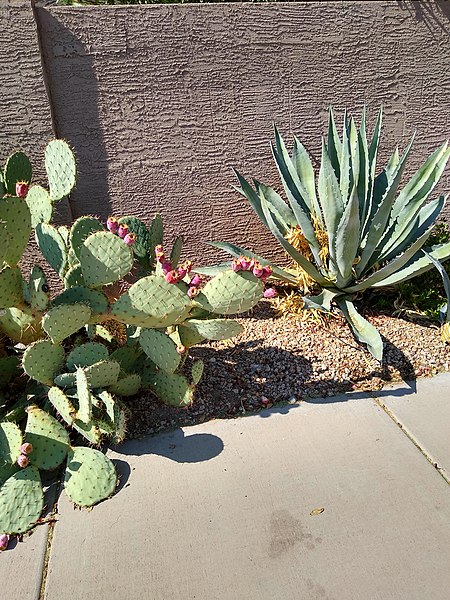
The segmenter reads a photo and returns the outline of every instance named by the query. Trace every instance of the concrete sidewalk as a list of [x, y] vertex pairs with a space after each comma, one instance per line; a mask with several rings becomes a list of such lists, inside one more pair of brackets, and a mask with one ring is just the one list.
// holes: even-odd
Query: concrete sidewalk
[[417, 382], [417, 388], [404, 384], [373, 394], [353, 394], [271, 409], [246, 418], [208, 423], [125, 444], [110, 453], [123, 477], [119, 493], [90, 512], [75, 510], [63, 496], [60, 501], [58, 520], [48, 547], [48, 568], [43, 569], [47, 530], [42, 528], [13, 550], [1, 554], [2, 597], [11, 599], [82, 600], [348, 600], [448, 600], [450, 585], [450, 499], [448, 480], [450, 469], [450, 373]]

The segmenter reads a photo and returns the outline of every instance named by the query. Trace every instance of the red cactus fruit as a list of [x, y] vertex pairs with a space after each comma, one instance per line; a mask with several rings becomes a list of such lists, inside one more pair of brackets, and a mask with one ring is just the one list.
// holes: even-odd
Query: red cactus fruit
[[131, 246], [135, 243], [136, 239], [136, 235], [132, 232], [128, 233], [127, 233], [124, 238], [123, 238], [126, 245]]
[[129, 228], [127, 224], [125, 223], [120, 223], [118, 227], [118, 231], [117, 232], [119, 237], [123, 239], [128, 233]]
[[109, 216], [107, 220], [107, 229], [112, 233], [116, 234], [119, 226], [117, 218], [113, 216]]
[[265, 290], [263, 294], [264, 298], [273, 298], [277, 296], [277, 293], [275, 289], [273, 288], [269, 288]]
[[28, 467], [29, 461], [28, 457], [24, 454], [20, 454], [17, 460], [17, 464], [22, 468]]
[[165, 278], [168, 283], [176, 283], [180, 281], [180, 277], [177, 271], [175, 270], [170, 270], [165, 276]]
[[17, 182], [16, 185], [16, 196], [20, 198], [25, 198], [27, 195], [29, 187], [28, 183], [24, 182]]
[[29, 455], [33, 450], [33, 447], [31, 443], [25, 443], [21, 445], [20, 452], [25, 455]]
[[197, 287], [189, 287], [189, 288], [187, 292], [188, 295], [191, 299], [196, 297], [200, 292], [199, 288]]
[[0, 534], [0, 551], [3, 551], [7, 549], [9, 543], [9, 539], [10, 539], [8, 534], [2, 533], [4, 534]]

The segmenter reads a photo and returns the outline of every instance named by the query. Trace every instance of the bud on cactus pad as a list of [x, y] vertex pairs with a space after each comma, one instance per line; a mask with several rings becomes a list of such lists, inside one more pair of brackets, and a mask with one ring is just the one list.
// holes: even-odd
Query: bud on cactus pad
[[0, 534], [0, 551], [3, 551], [7, 549], [9, 541], [9, 535], [5, 534]]
[[176, 348], [176, 350], [179, 355], [183, 355], [186, 351], [186, 347], [183, 345], [178, 345]]
[[107, 220], [107, 227], [110, 232], [115, 234], [116, 233], [117, 233], [119, 225], [118, 222], [117, 218], [113, 216], [110, 216]]
[[27, 195], [29, 187], [27, 182], [17, 182], [16, 185], [16, 196], [20, 198], [25, 198]]
[[234, 258], [231, 264], [231, 269], [235, 272], [241, 271], [242, 267], [240, 260], [236, 258], [235, 260]]
[[161, 263], [161, 267], [164, 275], [166, 275], [171, 271], [173, 270], [173, 266], [171, 262], [165, 262], [165, 261]]
[[196, 274], [192, 277], [192, 278], [189, 284], [192, 287], [198, 287], [203, 282], [203, 278], [200, 275]]
[[270, 266], [267, 266], [263, 267], [263, 273], [261, 277], [262, 280], [264, 281], [269, 277], [272, 275], [272, 269]]
[[181, 266], [177, 268], [177, 272], [180, 279], [180, 280], [184, 278], [188, 272]]
[[273, 298], [277, 296], [277, 293], [275, 289], [273, 288], [269, 288], [265, 290], [263, 294], [264, 298]]
[[180, 281], [180, 276], [178, 272], [174, 270], [170, 270], [165, 276], [166, 281], [169, 283], [176, 283]]
[[118, 227], [118, 231], [117, 232], [119, 237], [123, 239], [128, 233], [128, 225], [124, 223], [120, 223]]
[[197, 296], [200, 292], [200, 290], [196, 287], [189, 287], [187, 294], [191, 299]]
[[188, 260], [186, 260], [181, 266], [180, 264], [180, 268], [186, 271], [186, 273], [190, 273], [190, 272], [192, 269], [192, 261]]
[[158, 262], [162, 263], [165, 261], [164, 250], [163, 252], [163, 247], [160, 243], [159, 245], [155, 246], [155, 256]]
[[263, 275], [264, 274], [264, 270], [262, 266], [257, 262], [256, 261], [253, 267], [253, 275], [257, 278], [261, 278]]
[[29, 460], [27, 456], [23, 454], [20, 454], [17, 460], [17, 464], [22, 468], [24, 468], [28, 466], [29, 462]]
[[248, 257], [240, 257], [239, 260], [241, 267], [242, 270], [247, 271], [253, 268], [255, 261], [252, 259]]
[[31, 443], [25, 443], [21, 445], [20, 452], [25, 455], [29, 455], [33, 450], [33, 447]]
[[132, 232], [128, 233], [127, 233], [124, 238], [123, 238], [126, 245], [131, 246], [135, 243], [136, 239], [136, 235]]

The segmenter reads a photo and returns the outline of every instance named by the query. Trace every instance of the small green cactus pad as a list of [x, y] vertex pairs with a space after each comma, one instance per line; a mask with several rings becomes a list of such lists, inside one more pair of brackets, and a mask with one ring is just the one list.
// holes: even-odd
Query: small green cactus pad
[[133, 372], [137, 360], [141, 353], [141, 352], [138, 348], [131, 346], [124, 346], [117, 349], [110, 354], [110, 359], [115, 361], [119, 363], [121, 370], [127, 373]]
[[132, 303], [135, 308], [151, 316], [161, 319], [171, 319], [174, 323], [180, 318], [184, 318], [190, 303], [189, 297], [176, 285], [167, 283], [163, 277], [153, 275], [143, 278], [131, 286], [128, 292]]
[[178, 328], [178, 332], [181, 344], [188, 348], [200, 343], [206, 339], [198, 333], [198, 332], [191, 328], [184, 326], [180, 325]]
[[78, 368], [76, 372], [76, 377], [77, 395], [79, 403], [79, 407], [76, 416], [77, 420], [87, 424], [92, 420], [92, 400], [87, 377], [83, 369]]
[[44, 310], [48, 307], [50, 294], [46, 277], [43, 271], [40, 267], [35, 265], [30, 274], [28, 290], [28, 301], [33, 309], [40, 311]]
[[83, 304], [74, 304], [70, 305], [64, 304], [55, 307], [49, 310], [42, 320], [42, 325], [44, 330], [56, 345], [80, 329], [89, 322], [91, 311], [89, 307]]
[[120, 364], [111, 360], [106, 360], [94, 364], [85, 368], [85, 372], [90, 386], [92, 388], [101, 388], [108, 387], [117, 383], [120, 372]]
[[29, 466], [14, 473], [3, 485], [0, 489], [0, 528], [2, 532], [10, 535], [24, 533], [32, 528], [42, 513], [44, 500], [43, 491], [39, 471], [35, 466]]
[[203, 361], [199, 360], [196, 360], [192, 366], [192, 368], [191, 372], [193, 384], [196, 385], [200, 382], [202, 376], [204, 371], [204, 365]]
[[53, 213], [53, 205], [49, 193], [42, 187], [38, 185], [35, 185], [30, 188], [26, 197], [26, 201], [31, 215], [31, 224], [34, 229], [39, 223], [50, 223]]
[[195, 331], [200, 335], [209, 340], [222, 340], [231, 338], [237, 336], [243, 331], [243, 327], [236, 321], [229, 319], [212, 319], [206, 320], [198, 319], [190, 319], [185, 321], [184, 325]]
[[65, 428], [52, 415], [36, 406], [32, 406], [27, 409], [28, 417], [25, 432], [25, 441], [32, 444], [33, 449], [29, 456], [30, 463], [39, 469], [46, 470], [54, 470], [65, 460], [70, 446], [70, 441], [69, 436]]
[[58, 226], [58, 231], [63, 239], [66, 246], [67, 248], [69, 245], [69, 239], [70, 231], [68, 227], [66, 226]]
[[111, 306], [110, 315], [116, 320], [123, 323], [133, 325], [140, 327], [159, 327], [159, 328], [167, 326], [171, 324], [171, 319], [162, 319], [151, 316], [144, 312], [137, 309], [133, 304], [133, 303], [127, 291]]
[[108, 349], [103, 344], [95, 342], [88, 342], [76, 347], [69, 353], [66, 363], [68, 370], [74, 372], [78, 366], [79, 367], [83, 368], [108, 359]]
[[6, 240], [5, 247], [1, 250], [4, 255], [3, 260], [11, 266], [16, 266], [20, 260], [29, 240], [31, 231], [31, 214], [25, 201], [16, 197], [4, 197], [0, 202], [0, 222], [6, 223]]
[[85, 284], [82, 273], [81, 266], [78, 264], [69, 268], [66, 273], [64, 277], [64, 287], [67, 289], [78, 286], [84, 286]]
[[46, 223], [38, 223], [35, 229], [35, 233], [36, 241], [44, 257], [50, 265], [58, 274], [63, 279], [67, 264], [67, 249], [63, 238], [55, 227]]
[[126, 432], [126, 413], [124, 408], [121, 403], [114, 399], [111, 395], [105, 390], [99, 394], [99, 398], [105, 407], [107, 414], [112, 426], [112, 429], [113, 441], [117, 444], [121, 443], [125, 438]]
[[97, 420], [92, 420], [86, 424], [79, 420], [75, 420], [72, 424], [72, 427], [79, 433], [88, 441], [92, 444], [97, 445], [101, 443], [103, 438], [101, 429]]
[[193, 402], [193, 388], [184, 376], [177, 374], [170, 374], [163, 371], [157, 371], [150, 381], [150, 387], [159, 398], [166, 404], [179, 407], [188, 406]]
[[115, 492], [117, 481], [117, 474], [114, 466], [110, 459], [99, 451], [91, 448], [83, 447], [75, 447], [70, 451], [67, 464], [64, 484], [66, 493], [70, 500], [79, 506], [86, 507], [92, 506], [103, 500], [109, 498]]
[[15, 463], [20, 454], [20, 450], [22, 443], [22, 433], [19, 427], [15, 423], [9, 422], [0, 422], [0, 462], [11, 464]]
[[24, 370], [28, 376], [37, 381], [46, 385], [52, 385], [54, 379], [56, 374], [60, 373], [64, 365], [64, 350], [61, 346], [53, 344], [50, 340], [42, 340], [34, 343], [27, 348], [22, 357], [22, 365]]
[[132, 396], [138, 393], [141, 387], [141, 379], [140, 375], [136, 373], [132, 373], [120, 379], [119, 379], [117, 383], [109, 387], [110, 392], [117, 395], [122, 396]]
[[57, 201], [68, 195], [72, 190], [76, 182], [76, 160], [73, 152], [67, 143], [63, 140], [53, 140], [46, 146], [45, 153], [45, 167], [47, 174], [51, 196], [52, 200]]
[[102, 292], [82, 286], [75, 286], [68, 289], [61, 293], [52, 302], [53, 306], [57, 306], [67, 304], [75, 304], [80, 303], [89, 306], [92, 312], [98, 314], [105, 313], [108, 308], [108, 301], [106, 297]]
[[6, 189], [6, 193], [13, 195], [16, 195], [16, 182], [23, 182], [30, 183], [32, 176], [32, 166], [27, 156], [22, 152], [16, 152], [7, 159], [5, 166], [3, 179]]
[[77, 219], [73, 224], [70, 231], [70, 245], [78, 260], [80, 260], [80, 254], [84, 241], [93, 233], [100, 231], [104, 231], [105, 229], [101, 222], [96, 217], [85, 216]]
[[262, 282], [256, 278], [249, 272], [234, 272], [230, 270], [221, 273], [209, 281], [195, 300], [208, 310], [214, 313], [227, 314], [235, 314], [247, 311], [253, 307], [262, 297], [264, 287]]
[[160, 368], [169, 373], [173, 373], [179, 365], [181, 358], [177, 351], [175, 343], [164, 333], [153, 329], [142, 329], [139, 338], [140, 345], [149, 358]]
[[48, 392], [48, 398], [51, 403], [59, 414], [64, 420], [68, 425], [72, 425], [75, 418], [76, 412], [75, 408], [66, 395], [62, 390], [57, 387], [52, 387]]
[[0, 461], [0, 486], [15, 473], [19, 470], [19, 466], [16, 464], [4, 463]]
[[13, 379], [19, 375], [22, 371], [19, 371], [20, 359], [16, 356], [6, 356], [1, 358], [0, 359], [0, 388], [6, 387], [10, 382]]
[[23, 300], [23, 293], [22, 278], [20, 270], [18, 267], [11, 267], [7, 266], [0, 270], [0, 309], [13, 307], [21, 304]]
[[148, 251], [149, 258], [150, 268], [153, 269], [155, 265], [155, 246], [163, 244], [163, 224], [162, 219], [160, 214], [156, 214], [153, 219], [150, 225], [149, 232], [149, 253]]
[[119, 223], [123, 223], [128, 225], [129, 231], [136, 235], [136, 240], [132, 247], [135, 256], [140, 259], [146, 259], [148, 251], [150, 238], [146, 225], [139, 219], [133, 216], [126, 216], [119, 219]]
[[183, 243], [183, 239], [181, 237], [177, 237], [174, 241], [171, 252], [170, 256], [170, 260], [173, 265], [178, 265], [181, 255]]
[[17, 342], [27, 345], [44, 336], [43, 335], [41, 324], [33, 315], [29, 307], [22, 310], [16, 308], [5, 309], [4, 313], [0, 317], [0, 331], [3, 331], [8, 337]]
[[110, 284], [120, 279], [130, 271], [133, 265], [133, 254], [130, 248], [117, 236], [109, 232], [101, 231], [90, 235], [84, 242], [80, 252], [80, 260], [83, 276], [87, 286], [92, 287], [99, 287]]

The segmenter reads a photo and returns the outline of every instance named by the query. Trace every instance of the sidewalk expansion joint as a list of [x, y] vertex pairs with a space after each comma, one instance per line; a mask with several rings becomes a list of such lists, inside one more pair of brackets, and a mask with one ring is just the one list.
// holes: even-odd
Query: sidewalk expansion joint
[[56, 526], [56, 519], [58, 512], [58, 500], [63, 488], [63, 484], [61, 482], [56, 493], [54, 504], [52, 510], [50, 514], [51, 519], [48, 524], [48, 531], [46, 547], [41, 578], [41, 582], [39, 596], [39, 600], [44, 600], [45, 596], [45, 591], [48, 573], [48, 569], [55, 526]]
[[450, 479], [446, 472], [427, 452], [420, 444], [410, 431], [403, 425], [395, 415], [383, 402], [383, 401], [372, 392], [371, 394], [374, 401], [391, 419], [414, 445], [439, 474], [446, 482], [446, 483], [450, 485]]

